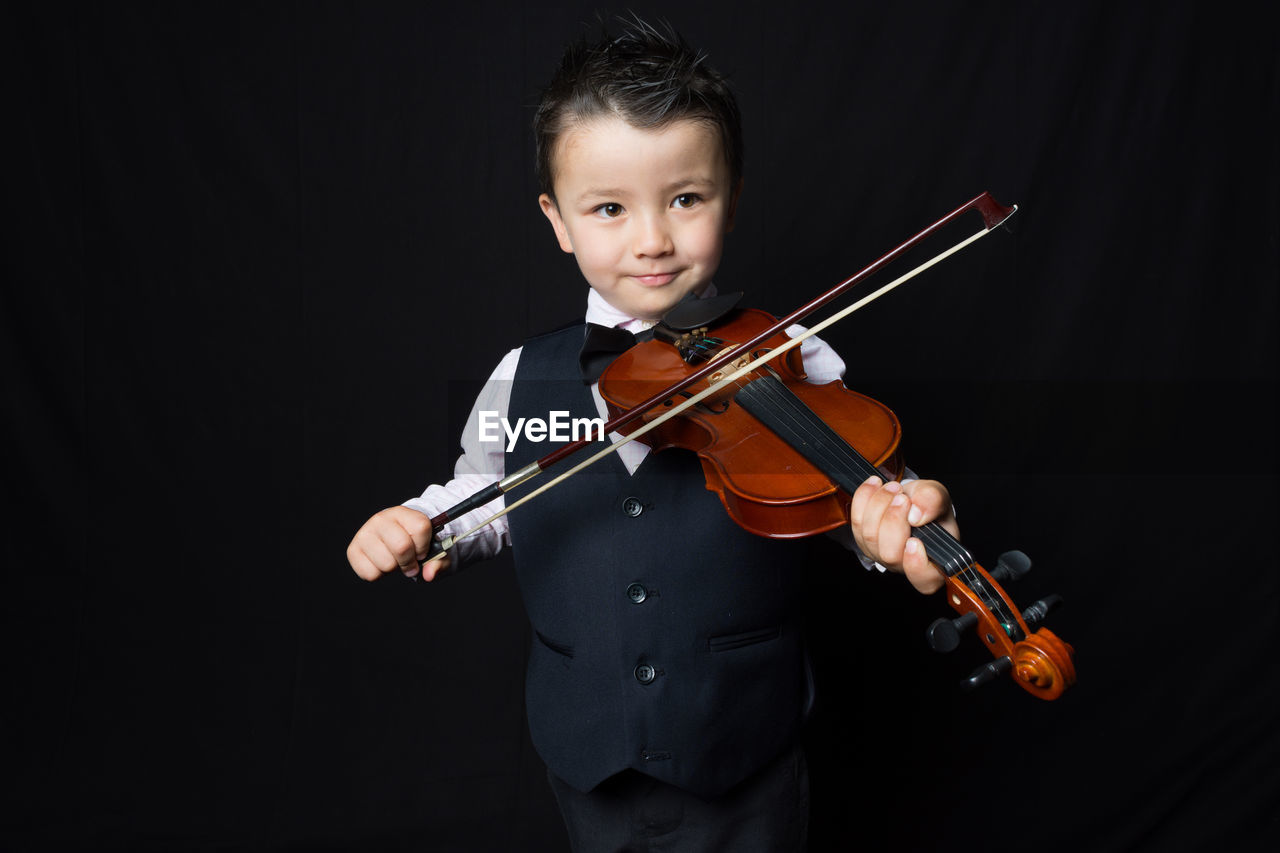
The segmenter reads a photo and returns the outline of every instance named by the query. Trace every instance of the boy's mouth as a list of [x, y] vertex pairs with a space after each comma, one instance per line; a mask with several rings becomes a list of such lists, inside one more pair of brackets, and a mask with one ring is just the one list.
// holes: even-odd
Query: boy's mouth
[[677, 272], [667, 272], [642, 275], [634, 275], [630, 277], [636, 281], [645, 286], [653, 287], [667, 284], [677, 276]]

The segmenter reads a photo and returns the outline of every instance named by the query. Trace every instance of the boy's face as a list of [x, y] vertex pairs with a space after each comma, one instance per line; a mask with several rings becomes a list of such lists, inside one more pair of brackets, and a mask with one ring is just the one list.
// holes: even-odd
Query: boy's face
[[565, 252], [573, 253], [586, 280], [611, 305], [637, 318], [657, 320], [690, 292], [702, 292], [719, 265], [725, 235], [732, 227], [739, 187], [731, 187], [729, 169], [715, 127], [685, 119], [656, 130], [636, 129], [618, 117], [596, 119], [567, 131], [558, 141], [554, 155], [556, 201], [543, 193], [538, 200]]

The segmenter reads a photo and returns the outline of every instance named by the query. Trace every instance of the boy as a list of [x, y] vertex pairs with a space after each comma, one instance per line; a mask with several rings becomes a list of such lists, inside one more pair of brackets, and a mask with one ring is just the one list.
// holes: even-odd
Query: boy
[[[457, 559], [468, 563], [512, 544], [524, 602], [535, 634], [527, 678], [527, 707], [532, 740], [544, 760], [575, 851], [620, 850], [657, 841], [677, 850], [801, 850], [805, 844], [808, 792], [798, 736], [807, 689], [797, 601], [795, 544], [752, 537], [735, 526], [706, 487], [696, 458], [676, 450], [653, 455], [637, 441], [607, 460], [457, 546]], [[742, 139], [736, 103], [724, 80], [674, 34], [666, 35], [636, 20], [618, 37], [569, 47], [535, 117], [541, 207], [563, 251], [573, 254], [589, 286], [587, 322], [636, 332], [648, 328], [687, 295], [708, 296], [742, 188]], [[360, 528], [347, 551], [352, 568], [368, 581], [396, 569], [431, 581], [453, 557], [423, 565], [432, 537], [429, 517], [548, 451], [538, 443], [479, 442], [479, 412], [515, 420], [568, 410], [575, 419], [604, 412], [594, 378], [579, 373], [584, 327], [579, 324], [529, 341], [503, 359], [477, 403], [463, 437], [464, 452], [450, 484], [430, 487], [420, 498], [378, 513]], [[853, 494], [850, 530], [864, 560], [904, 573], [922, 593], [939, 589], [943, 578], [928, 562], [910, 528], [936, 519], [958, 534], [945, 488], [933, 481], [882, 482], [873, 477]], [[843, 362], [824, 344], [810, 339], [802, 351], [810, 381], [827, 383], [843, 374]], [[471, 528], [496, 508], [492, 505], [449, 524], [449, 534]]]

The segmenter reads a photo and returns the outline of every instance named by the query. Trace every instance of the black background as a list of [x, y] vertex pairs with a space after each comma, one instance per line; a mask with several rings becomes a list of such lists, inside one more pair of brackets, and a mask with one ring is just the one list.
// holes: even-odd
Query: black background
[[[4, 549], [6, 849], [254, 850], [559, 850], [564, 836], [522, 717], [526, 625], [506, 558], [430, 587], [357, 581], [344, 560], [346, 542], [365, 517], [449, 475], [461, 421], [479, 384], [510, 346], [581, 314], [586, 288], [536, 208], [529, 123], [539, 87], [595, 6], [478, 2], [442, 8], [411, 4], [52, 4], [6, 9], [0, 32], [7, 128], [0, 373], [4, 382]], [[1012, 233], [996, 233], [825, 335], [849, 361], [847, 384], [891, 404], [904, 424], [908, 464], [952, 488], [970, 549], [989, 565], [1008, 547], [1029, 552], [1038, 568], [1011, 592], [1022, 604], [1054, 591], [1068, 602], [1048, 623], [1076, 648], [1081, 683], [1057, 703], [1041, 703], [1006, 682], [963, 696], [955, 686], [983, 657], [972, 647], [943, 658], [925, 649], [921, 630], [946, 607], [833, 555], [806, 571], [821, 696], [809, 733], [816, 849], [1253, 850], [1279, 829], [1277, 666], [1276, 476], [1277, 46], [1273, 28], [1206, 3], [734, 4], [635, 4], [645, 17], [666, 16], [735, 81], [747, 124], [746, 193], [717, 281], [780, 313], [835, 283], [984, 189], [1020, 208]]]

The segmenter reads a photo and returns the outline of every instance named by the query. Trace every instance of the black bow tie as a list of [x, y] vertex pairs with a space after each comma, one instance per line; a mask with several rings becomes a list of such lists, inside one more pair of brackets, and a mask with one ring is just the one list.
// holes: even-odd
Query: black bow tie
[[[649, 329], [634, 335], [623, 329], [598, 325], [587, 322], [584, 343], [579, 357], [584, 384], [592, 385], [616, 358], [636, 343], [654, 339], [654, 330]], [[711, 324], [734, 308], [743, 295], [742, 291], [701, 299], [691, 292], [662, 317], [662, 325], [673, 330], [686, 331]]]
[[638, 342], [652, 338], [652, 331], [645, 331], [636, 335], [624, 329], [603, 326], [587, 322], [584, 341], [579, 358], [584, 384], [589, 385], [595, 383], [606, 368], [621, 354]]

